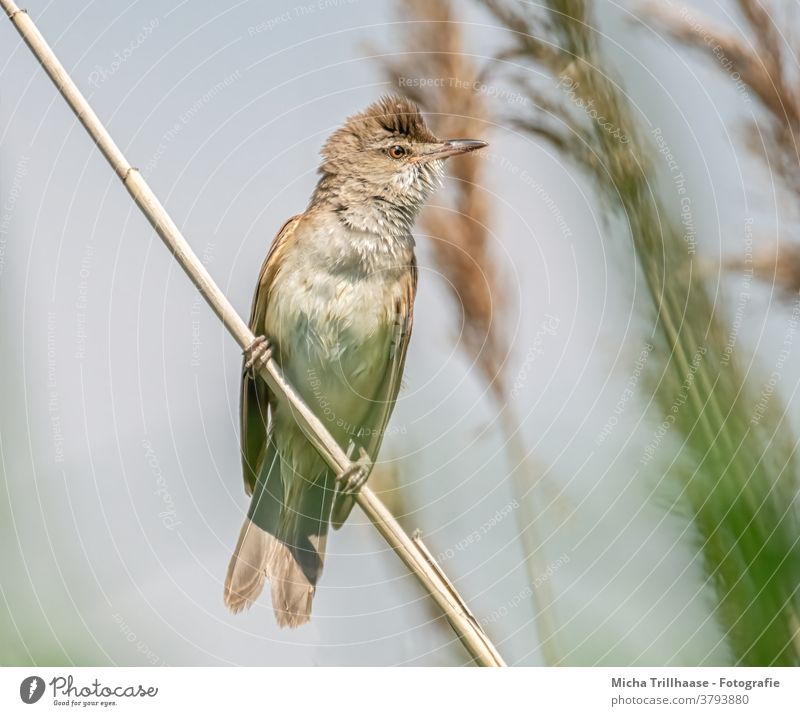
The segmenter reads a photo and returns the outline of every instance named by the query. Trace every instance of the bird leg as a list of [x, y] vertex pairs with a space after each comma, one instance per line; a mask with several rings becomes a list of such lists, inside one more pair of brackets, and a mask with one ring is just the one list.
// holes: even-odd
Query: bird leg
[[244, 349], [243, 354], [246, 359], [244, 366], [244, 373], [253, 368], [260, 369], [272, 357], [271, 346], [265, 336], [261, 335], [256, 337], [250, 345]]
[[[346, 470], [337, 478], [340, 492], [347, 494], [356, 494], [366, 482], [369, 476], [372, 466], [372, 462], [364, 447], [359, 447], [359, 458]], [[351, 441], [348, 447], [347, 455], [350, 459], [355, 447], [355, 443]]]

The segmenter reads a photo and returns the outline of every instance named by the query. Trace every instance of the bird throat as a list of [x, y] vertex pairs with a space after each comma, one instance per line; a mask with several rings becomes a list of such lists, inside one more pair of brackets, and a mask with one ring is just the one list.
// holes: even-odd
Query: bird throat
[[359, 232], [364, 232], [387, 238], [399, 238], [408, 236], [411, 232], [415, 221], [430, 194], [441, 185], [442, 170], [441, 162], [416, 167], [406, 175], [399, 174], [393, 182], [384, 187], [370, 187], [359, 177], [340, 174], [322, 174], [312, 198], [309, 208], [326, 208], [333, 211], [345, 228]]
[[418, 208], [399, 205], [375, 197], [368, 200], [341, 207], [336, 212], [339, 219], [346, 228], [352, 231], [368, 233], [387, 238], [397, 238], [409, 235], [419, 212]]

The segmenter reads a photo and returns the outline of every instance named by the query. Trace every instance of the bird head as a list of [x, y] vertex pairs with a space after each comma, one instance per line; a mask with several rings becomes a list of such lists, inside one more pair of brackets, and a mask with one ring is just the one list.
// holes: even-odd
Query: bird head
[[416, 104], [403, 97], [384, 97], [357, 114], [352, 116], [329, 137], [322, 150], [323, 161], [320, 167], [321, 180], [343, 208], [382, 202], [394, 207], [415, 213], [441, 183], [445, 158], [472, 151], [486, 146], [486, 142], [466, 139], [440, 140], [428, 129]]

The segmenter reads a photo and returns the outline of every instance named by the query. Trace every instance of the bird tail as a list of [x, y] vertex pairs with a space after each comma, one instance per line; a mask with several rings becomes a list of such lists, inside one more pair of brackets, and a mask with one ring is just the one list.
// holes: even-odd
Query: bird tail
[[293, 472], [287, 482], [286, 495], [281, 472], [291, 469], [286, 463], [282, 464], [271, 442], [264, 463], [267, 467], [257, 482], [249, 511], [228, 569], [225, 585], [225, 602], [234, 613], [250, 606], [263, 589], [265, 579], [270, 581], [273, 607], [278, 625], [296, 627], [309, 621], [316, 584], [322, 572], [335, 480], [328, 470], [312, 482]]

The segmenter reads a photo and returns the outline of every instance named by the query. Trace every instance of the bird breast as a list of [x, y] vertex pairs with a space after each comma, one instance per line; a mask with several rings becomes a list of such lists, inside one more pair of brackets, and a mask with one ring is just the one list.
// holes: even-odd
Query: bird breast
[[[401, 299], [404, 273], [410, 271], [408, 257], [386, 246], [377, 252], [363, 237], [350, 237], [347, 253], [343, 255], [318, 250], [320, 242], [304, 252], [300, 245], [287, 256], [281, 269], [276, 275], [266, 317], [266, 332], [276, 346], [279, 360], [285, 373], [311, 407], [322, 417], [327, 409], [356, 421], [377, 393], [390, 359], [396, 308]], [[332, 242], [322, 245], [329, 250]]]

